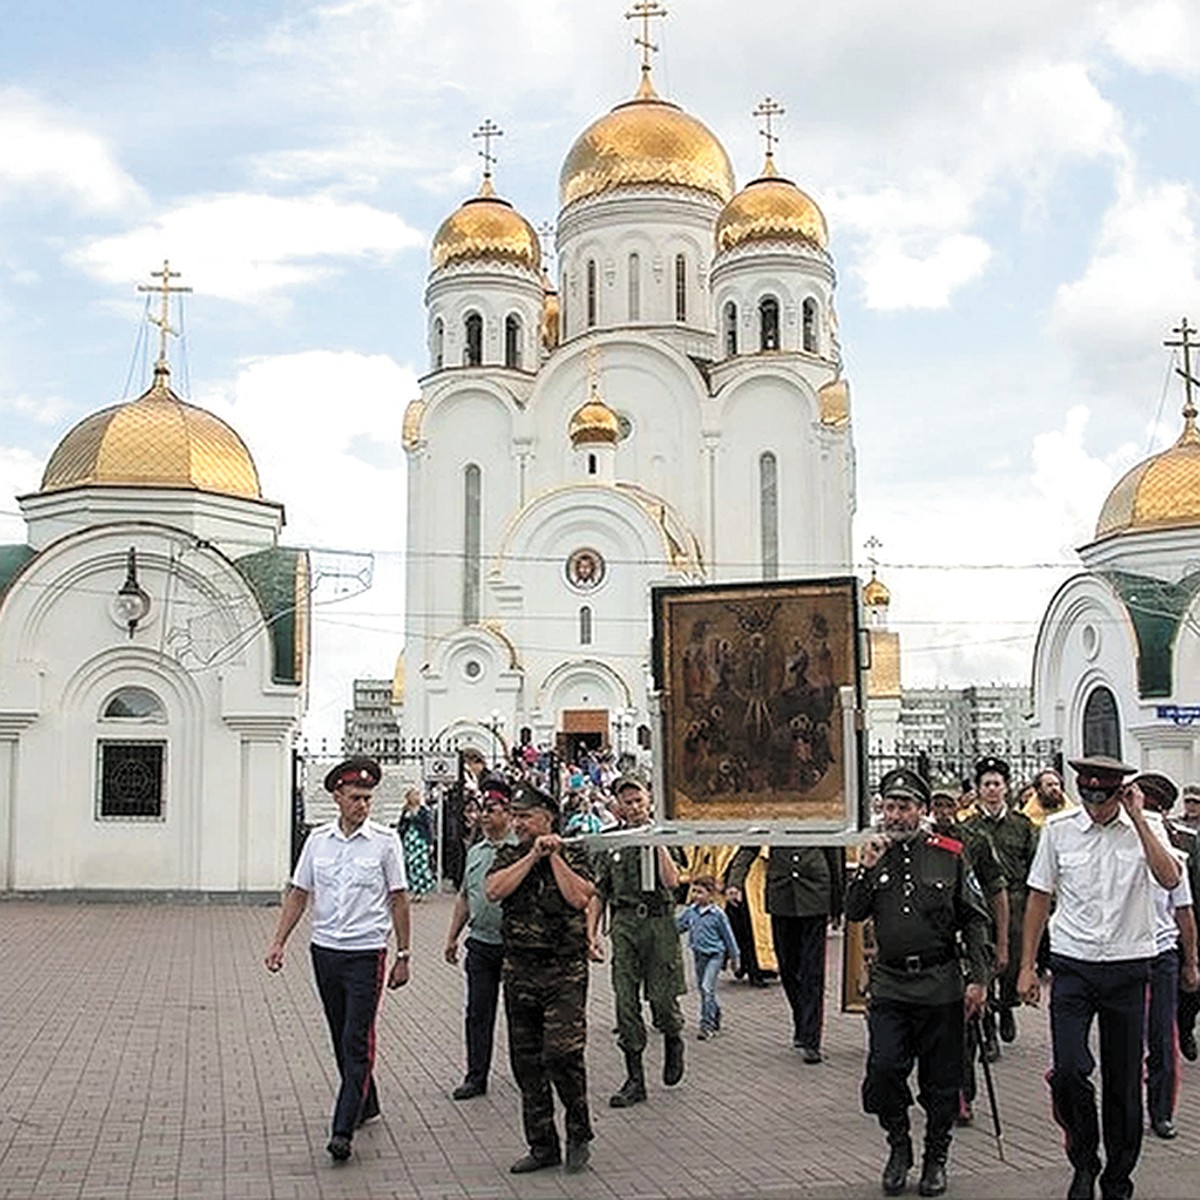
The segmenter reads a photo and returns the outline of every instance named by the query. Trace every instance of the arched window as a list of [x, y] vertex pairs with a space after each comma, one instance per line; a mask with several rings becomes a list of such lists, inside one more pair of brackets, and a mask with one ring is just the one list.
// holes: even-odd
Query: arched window
[[580, 608], [579, 613], [579, 640], [581, 645], [590, 645], [592, 642], [592, 611], [590, 607], [585, 605]]
[[732, 301], [728, 301], [724, 307], [723, 319], [724, 323], [724, 344], [726, 357], [736, 356], [738, 352], [737, 305]]
[[483, 319], [479, 313], [472, 312], [465, 317], [465, 330], [464, 365], [471, 366], [477, 366], [482, 363]]
[[1083, 713], [1083, 756], [1103, 755], [1119, 760], [1121, 756], [1121, 736], [1119, 716], [1115, 698], [1111, 690], [1103, 686], [1098, 686], [1088, 696]]
[[765, 296], [760, 302], [759, 307], [760, 329], [760, 349], [766, 351], [778, 350], [780, 345], [779, 314], [779, 302], [774, 296]]
[[565, 337], [567, 328], [568, 282], [568, 274], [565, 266], [560, 270], [559, 299], [559, 326], [563, 337]]
[[464, 563], [462, 605], [463, 622], [469, 624], [477, 623], [480, 616], [481, 513], [481, 470], [477, 464], [467, 464], [464, 473]]
[[598, 465], [597, 462], [597, 457], [595, 453], [589, 453], [587, 457], [587, 468], [589, 476], [597, 474]]
[[505, 326], [505, 367], [520, 369], [521, 365], [521, 341], [522, 325], [519, 315], [511, 314], [506, 317]]
[[775, 455], [768, 451], [760, 455], [759, 464], [760, 519], [762, 579], [773, 580], [778, 578], [779, 545], [778, 540], [778, 469]]
[[804, 351], [812, 353], [817, 353], [817, 309], [816, 300], [807, 297], [802, 304], [802, 344]]
[[443, 319], [439, 316], [434, 323], [432, 338], [432, 359], [434, 370], [441, 370], [444, 366], [444, 356], [445, 328]]
[[597, 290], [597, 267], [594, 259], [589, 259], [586, 268], [586, 323], [589, 328], [594, 327], [597, 322], [598, 299]]
[[649, 725], [644, 724], [637, 726], [636, 737], [637, 743], [640, 748], [649, 751], [652, 746], [652, 733]]
[[641, 319], [641, 307], [640, 303], [641, 289], [640, 258], [638, 253], [634, 252], [629, 255], [628, 262], [628, 308], [630, 321], [637, 321]]
[[155, 723], [166, 723], [166, 713], [160, 700], [153, 692], [145, 688], [134, 686], [120, 688], [106, 703], [101, 714], [102, 720], [141, 721]]
[[687, 264], [686, 255], [678, 254], [675, 258], [675, 319], [680, 322], [687, 320]]

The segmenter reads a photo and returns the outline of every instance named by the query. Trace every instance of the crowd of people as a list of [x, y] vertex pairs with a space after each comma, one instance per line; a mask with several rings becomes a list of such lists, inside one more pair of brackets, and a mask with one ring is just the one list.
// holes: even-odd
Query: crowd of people
[[[1019, 1034], [1019, 1008], [1049, 999], [1052, 1065], [1048, 1078], [1054, 1118], [1064, 1129], [1073, 1200], [1124, 1200], [1131, 1195], [1145, 1115], [1156, 1137], [1173, 1139], [1179, 1052], [1193, 1060], [1200, 979], [1193, 900], [1199, 870], [1200, 789], [1099, 756], [1072, 761], [1078, 802], [1068, 798], [1060, 772], [1046, 767], [1024, 788], [1013, 789], [1008, 763], [986, 756], [960, 785], [934, 786], [907, 767], [888, 772], [879, 784], [871, 830], [860, 847], [767, 845], [668, 847], [644, 835], [653, 822], [649, 786], [601, 755], [575, 767], [523, 758], [495, 771], [478, 755], [466, 755], [457, 837], [463, 851], [443, 957], [465, 971], [465, 1074], [450, 1096], [462, 1102], [487, 1093], [501, 996], [527, 1151], [510, 1166], [518, 1174], [557, 1167], [586, 1170], [593, 1134], [585, 1062], [590, 964], [610, 962], [624, 1081], [607, 1103], [619, 1109], [647, 1102], [650, 1027], [661, 1037], [661, 1081], [672, 1088], [685, 1077], [683, 936], [688, 942], [700, 998], [699, 1041], [721, 1034], [720, 973], [726, 967], [759, 983], [777, 975], [790, 1012], [793, 1047], [806, 1065], [823, 1061], [826, 936], [842, 919], [865, 924], [868, 1048], [861, 1104], [879, 1120], [889, 1147], [880, 1185], [885, 1195], [901, 1195], [914, 1164], [909, 1077], [914, 1067], [926, 1125], [918, 1195], [945, 1193], [953, 1127], [972, 1122], [977, 1062], [989, 1071]], [[383, 989], [408, 982], [409, 896], [429, 887], [431, 831], [420, 817], [420, 795], [407, 797], [399, 832], [369, 822], [369, 799], [381, 771], [370, 759], [350, 759], [326, 777], [340, 818], [313, 832], [300, 856], [266, 963], [280, 970], [286, 941], [312, 897], [312, 959], [341, 1077], [327, 1151], [338, 1162], [350, 1157], [355, 1130], [380, 1112], [373, 1076], [374, 1018]], [[1098, 1021], [1103, 1102], [1098, 1115], [1089, 1034]], [[562, 1135], [555, 1119], [555, 1095], [565, 1114]], [[387, 970], [388, 937], [398, 955]]]

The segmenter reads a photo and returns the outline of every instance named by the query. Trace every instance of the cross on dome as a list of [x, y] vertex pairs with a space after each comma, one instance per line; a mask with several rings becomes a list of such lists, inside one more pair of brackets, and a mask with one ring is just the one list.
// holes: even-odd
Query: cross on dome
[[778, 135], [773, 132], [772, 118], [786, 114], [785, 108], [768, 95], [753, 111], [752, 115], [765, 119], [765, 129], [759, 129], [760, 135], [766, 140], [766, 158], [769, 162], [773, 159], [774, 145], [780, 140]]
[[1188, 318], [1184, 315], [1179, 326], [1173, 328], [1171, 332], [1180, 336], [1178, 340], [1166, 340], [1163, 345], [1169, 348], [1181, 348], [1183, 352], [1183, 368], [1175, 371], [1184, 379], [1185, 397], [1184, 417], [1189, 424], [1193, 422], [1198, 414], [1193, 399], [1193, 386], [1200, 383], [1192, 374], [1191, 363], [1191, 349], [1200, 348], [1200, 344], [1193, 341], [1192, 336], [1199, 332], [1196, 327], [1190, 326]]
[[659, 52], [659, 47], [650, 40], [650, 20], [655, 17], [665, 18], [668, 14], [666, 8], [656, 0], [638, 0], [625, 15], [626, 20], [641, 20], [641, 34], [633, 39], [636, 45], [642, 49], [642, 60], [641, 69], [644, 76], [649, 75], [651, 68], [651, 54]]
[[473, 139], [483, 139], [484, 148], [478, 152], [480, 157], [484, 160], [483, 178], [485, 185], [489, 184], [492, 176], [492, 168], [498, 159], [491, 153], [492, 139], [502, 137], [505, 132], [488, 117], [472, 135]]
[[162, 267], [159, 271], [150, 273], [152, 277], [162, 281], [155, 285], [138, 285], [138, 291], [146, 293], [158, 292], [161, 296], [161, 310], [158, 315], [150, 314], [147, 319], [159, 329], [160, 344], [158, 357], [154, 370], [156, 382], [170, 374], [167, 353], [167, 336], [179, 336], [179, 332], [169, 324], [169, 298], [172, 293], [182, 294], [193, 292], [191, 287], [171, 285], [170, 279], [180, 277], [180, 272], [170, 270], [168, 260], [164, 259]]

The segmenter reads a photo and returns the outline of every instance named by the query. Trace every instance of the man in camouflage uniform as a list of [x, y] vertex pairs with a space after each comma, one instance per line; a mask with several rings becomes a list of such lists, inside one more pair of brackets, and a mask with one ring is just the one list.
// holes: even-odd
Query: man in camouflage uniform
[[[931, 799], [931, 814], [934, 832], [963, 842], [965, 859], [972, 868], [992, 911], [992, 939], [996, 949], [996, 970], [1001, 973], [1006, 965], [1008, 941], [1009, 907], [1007, 882], [989, 840], [980, 830], [956, 822], [957, 791], [949, 789], [934, 790]], [[969, 1125], [973, 1119], [973, 1105], [977, 1092], [975, 1060], [981, 1048], [979, 1035], [980, 1023], [972, 1020], [967, 1026], [964, 1044], [963, 1084], [956, 1124]]]
[[[680, 940], [674, 919], [674, 890], [679, 884], [679, 869], [665, 846], [646, 851], [630, 846], [599, 852], [595, 860], [597, 900], [589, 909], [589, 933], [593, 946], [593, 957], [599, 957], [597, 931], [605, 904], [611, 908], [612, 975], [619, 1043], [625, 1057], [627, 1077], [619, 1091], [609, 1098], [610, 1107], [624, 1108], [646, 1100], [643, 1054], [647, 1041], [640, 991], [644, 988], [655, 1028], [664, 1034], [663, 1083], [671, 1087], [679, 1082], [684, 1074], [683, 1017], [678, 997], [686, 990]], [[620, 830], [636, 829], [650, 824], [650, 795], [645, 785], [637, 776], [625, 775], [614, 786]], [[654, 887], [645, 891], [642, 878], [642, 853], [651, 853], [654, 869]]]
[[565, 1108], [567, 1172], [581, 1172], [588, 1162], [592, 1140], [585, 1065], [588, 941], [585, 911], [594, 893], [589, 855], [582, 846], [566, 845], [553, 830], [558, 805], [552, 797], [528, 785], [515, 793], [510, 810], [518, 844], [499, 847], [487, 879], [486, 898], [502, 905], [503, 983], [511, 1067], [521, 1093], [523, 1126], [529, 1151], [509, 1168], [516, 1175], [558, 1165], [562, 1160], [560, 1141], [554, 1118], [552, 1086]]
[[[925, 1152], [918, 1193], [923, 1196], [942, 1195], [947, 1187], [946, 1165], [961, 1085], [965, 1021], [981, 1010], [992, 965], [990, 918], [980, 887], [957, 839], [923, 831], [920, 824], [929, 800], [928, 784], [912, 770], [897, 768], [882, 779], [883, 829], [871, 836], [861, 851], [860, 863], [847, 888], [844, 913], [848, 922], [872, 918], [878, 953], [871, 966], [868, 1015], [869, 1051], [862, 1093], [864, 1111], [875, 1114], [886, 1133], [891, 1151], [881, 1180], [885, 1196], [902, 1194], [913, 1159], [908, 1110], [913, 1100], [907, 1082], [915, 1060], [918, 1065], [919, 1101], [926, 1111]], [[960, 936], [966, 952], [966, 987], [957, 943]]]
[[980, 832], [988, 836], [1008, 884], [1009, 910], [1009, 934], [1007, 952], [999, 955], [1005, 965], [997, 971], [988, 1010], [983, 1015], [984, 1055], [990, 1063], [999, 1057], [995, 1017], [998, 1012], [1000, 1040], [1010, 1044], [1017, 1037], [1014, 1010], [1020, 1003], [1016, 988], [1016, 977], [1020, 962], [1021, 942], [1027, 893], [1026, 881], [1037, 845], [1037, 831], [1030, 819], [1009, 805], [1010, 768], [1004, 760], [989, 756], [978, 760], [975, 769], [976, 789], [979, 797], [974, 814], [963, 822], [971, 836]]

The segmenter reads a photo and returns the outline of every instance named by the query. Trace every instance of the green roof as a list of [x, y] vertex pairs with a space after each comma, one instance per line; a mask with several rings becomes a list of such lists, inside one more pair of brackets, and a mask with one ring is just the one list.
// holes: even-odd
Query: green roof
[[2, 598], [13, 581], [27, 563], [35, 556], [36, 552], [30, 547], [26, 545], [0, 545], [0, 598]]
[[1130, 616], [1138, 643], [1138, 691], [1141, 698], [1165, 698], [1173, 694], [1173, 657], [1175, 641], [1184, 617], [1200, 587], [1200, 572], [1194, 573], [1174, 584], [1156, 578], [1118, 571], [1107, 571], [1099, 573], [1114, 587]]
[[234, 564], [246, 580], [257, 600], [271, 639], [273, 658], [272, 678], [276, 683], [297, 684], [302, 682], [306, 659], [309, 622], [308, 560], [306, 550], [283, 547], [272, 547], [237, 559]]

